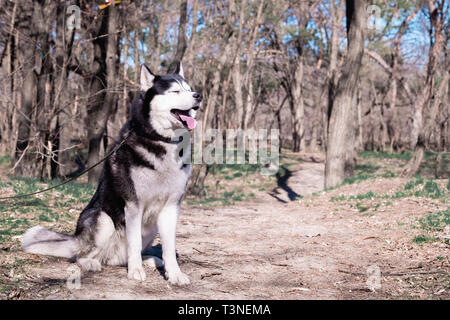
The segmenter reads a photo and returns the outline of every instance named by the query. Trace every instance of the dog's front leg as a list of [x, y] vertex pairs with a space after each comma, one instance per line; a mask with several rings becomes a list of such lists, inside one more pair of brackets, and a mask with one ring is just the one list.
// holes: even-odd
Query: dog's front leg
[[178, 215], [178, 207], [175, 205], [170, 205], [163, 209], [159, 215], [157, 224], [162, 244], [163, 254], [163, 259], [166, 273], [165, 274], [170, 283], [178, 285], [185, 285], [190, 283], [188, 276], [181, 272], [176, 259], [176, 227]]
[[144, 270], [142, 266], [142, 258], [141, 254], [142, 248], [142, 218], [143, 210], [134, 203], [127, 203], [125, 207], [125, 223], [127, 243], [128, 273], [128, 278], [133, 279], [140, 281], [144, 281], [146, 279], [146, 275]]

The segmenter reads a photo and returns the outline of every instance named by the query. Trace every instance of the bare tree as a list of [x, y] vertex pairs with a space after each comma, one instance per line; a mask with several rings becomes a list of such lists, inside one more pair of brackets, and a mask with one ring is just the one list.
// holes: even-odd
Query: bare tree
[[351, 166], [348, 162], [346, 155], [349, 150], [346, 145], [354, 125], [354, 119], [355, 99], [354, 100], [356, 86], [359, 75], [364, 49], [365, 9], [365, 1], [358, 1], [346, 0], [346, 7], [348, 48], [344, 64], [342, 68], [342, 73], [337, 84], [335, 96], [333, 97], [331, 107], [331, 114], [328, 126], [328, 140], [326, 154], [325, 177], [325, 188], [333, 187], [342, 182], [345, 177], [346, 167]]
[[187, 46], [186, 34], [187, 14], [187, 0], [183, 0], [180, 5], [180, 16], [178, 32], [178, 37], [175, 55], [171, 63], [168, 68], [169, 72], [174, 72], [177, 66], [182, 60], [186, 50]]
[[[430, 135], [430, 131], [435, 123], [434, 121], [439, 104], [433, 104], [433, 95], [435, 94], [436, 82], [436, 73], [440, 56], [444, 45], [443, 41], [444, 39], [443, 35], [445, 19], [444, 6], [446, 1], [430, 1], [426, 2], [429, 15], [430, 25], [430, 46], [428, 58], [427, 74], [425, 84], [414, 107], [414, 123], [413, 138], [414, 152], [412, 158], [404, 168], [402, 174], [404, 176], [411, 177], [417, 172], [424, 155], [425, 148], [427, 143], [427, 139]], [[446, 84], [447, 75], [445, 75], [441, 84], [445, 88]], [[449, 65], [447, 60], [444, 70], [448, 70]], [[438, 88], [437, 93], [442, 92], [442, 88]], [[424, 122], [424, 118], [429, 112], [429, 116]]]
[[[105, 131], [111, 108], [117, 101], [115, 92], [116, 88], [116, 80], [118, 72], [118, 55], [117, 51], [118, 41], [118, 35], [119, 9], [113, 6], [109, 6], [101, 12], [100, 25], [97, 32], [93, 33], [94, 38], [93, 42], [94, 48], [94, 60], [91, 66], [90, 74], [91, 74], [89, 86], [93, 94], [88, 106], [88, 138], [89, 142], [88, 159], [87, 165], [92, 166], [100, 160], [101, 143], [105, 136]], [[89, 172], [88, 179], [90, 183], [96, 183], [101, 173], [101, 166]], [[105, 150], [107, 143], [104, 144]]]

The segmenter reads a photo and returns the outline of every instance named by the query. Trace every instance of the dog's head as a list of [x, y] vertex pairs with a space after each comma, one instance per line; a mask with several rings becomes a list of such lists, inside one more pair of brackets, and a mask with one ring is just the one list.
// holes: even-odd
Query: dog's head
[[194, 129], [196, 125], [195, 117], [202, 100], [202, 95], [194, 91], [184, 78], [183, 69], [180, 62], [174, 74], [160, 75], [154, 75], [146, 65], [142, 65], [140, 77], [140, 88], [144, 98], [142, 109], [143, 117], [148, 119], [150, 126], [160, 135], [164, 137], [171, 138], [175, 138], [175, 130], [183, 128], [190, 130]]

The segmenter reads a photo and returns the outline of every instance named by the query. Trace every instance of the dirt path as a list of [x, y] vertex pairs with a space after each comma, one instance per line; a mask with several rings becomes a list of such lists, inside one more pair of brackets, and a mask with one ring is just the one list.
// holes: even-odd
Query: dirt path
[[[320, 189], [323, 181], [321, 163], [310, 162], [295, 168], [289, 168], [291, 175], [285, 182], [289, 189], [277, 188], [276, 197], [268, 193], [254, 200], [229, 207], [211, 208], [196, 206], [183, 206], [178, 231], [177, 245], [181, 269], [190, 276], [192, 283], [189, 287], [171, 287], [158, 271], [147, 270], [147, 279], [143, 284], [126, 279], [126, 268], [106, 267], [99, 273], [83, 273], [80, 289], [68, 290], [65, 284], [72, 264], [61, 259], [44, 258], [41, 268], [32, 267], [29, 272], [31, 278], [46, 284], [45, 298], [74, 299], [293, 299], [326, 299], [449, 298], [449, 246], [442, 242], [417, 245], [412, 242], [413, 232], [410, 225], [430, 209], [435, 209], [444, 206], [437, 201], [405, 198], [379, 209], [372, 215], [363, 215], [346, 203], [331, 202], [329, 198], [342, 194], [350, 195], [369, 191], [395, 191], [405, 183], [403, 179], [376, 179], [342, 187], [312, 198], [305, 195]], [[380, 283], [375, 292], [370, 291], [366, 282], [377, 268], [381, 271]], [[288, 192], [293, 192], [305, 197], [291, 201]], [[371, 277], [372, 283], [377, 284], [377, 278]], [[435, 257], [445, 257], [439, 260]]]

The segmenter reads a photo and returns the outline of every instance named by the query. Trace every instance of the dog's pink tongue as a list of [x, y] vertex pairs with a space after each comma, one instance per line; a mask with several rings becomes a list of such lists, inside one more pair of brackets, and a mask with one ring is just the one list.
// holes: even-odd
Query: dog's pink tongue
[[190, 130], [194, 129], [196, 126], [196, 120], [193, 118], [188, 116], [182, 115], [180, 113], [180, 118], [187, 123], [187, 125]]

